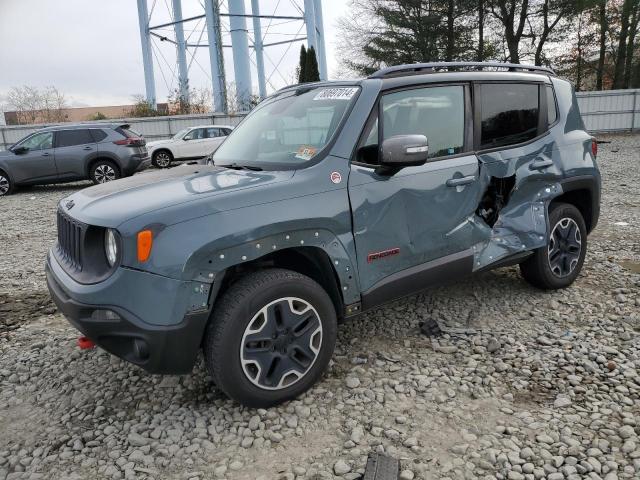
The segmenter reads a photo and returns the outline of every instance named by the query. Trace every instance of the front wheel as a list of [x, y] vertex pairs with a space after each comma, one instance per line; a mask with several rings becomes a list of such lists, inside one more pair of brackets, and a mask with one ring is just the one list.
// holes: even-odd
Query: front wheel
[[120, 178], [120, 172], [118, 168], [114, 162], [107, 160], [100, 160], [92, 165], [90, 172], [90, 178], [94, 184], [100, 184], [109, 182]]
[[265, 408], [295, 398], [316, 383], [327, 367], [334, 349], [337, 331], [337, 318], [333, 303], [323, 288], [310, 278], [292, 271], [280, 269], [269, 269], [246, 275], [230, 287], [217, 303], [203, 343], [206, 364], [217, 386], [231, 398], [248, 407]]
[[558, 289], [567, 287], [572, 284], [580, 273], [585, 258], [587, 247], [587, 233], [584, 220], [579, 210], [574, 205], [560, 203], [552, 206], [549, 215], [550, 234], [547, 245], [536, 250], [533, 255], [520, 265], [521, 272], [526, 281], [536, 287], [543, 289]]
[[161, 150], [154, 153], [152, 159], [152, 164], [158, 168], [168, 168], [171, 164], [173, 160], [173, 156], [169, 151], [165, 150]]

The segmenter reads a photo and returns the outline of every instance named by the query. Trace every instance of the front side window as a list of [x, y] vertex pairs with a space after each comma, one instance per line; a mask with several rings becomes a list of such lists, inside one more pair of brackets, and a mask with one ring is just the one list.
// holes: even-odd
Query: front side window
[[36, 134], [20, 142], [17, 146], [21, 147], [25, 147], [31, 151], [49, 149], [53, 147], [53, 132], [44, 132], [42, 133]]
[[522, 83], [514, 84], [499, 83], [494, 84], [482, 84], [481, 89], [481, 148], [492, 148], [518, 144], [535, 138], [538, 133], [539, 98], [539, 89], [537, 84], [526, 84]]
[[199, 128], [195, 129], [194, 129], [187, 134], [184, 138], [184, 140], [195, 140], [205, 138], [204, 133], [204, 129]]
[[383, 141], [393, 136], [400, 135], [419, 134], [427, 137], [430, 158], [456, 154], [462, 152], [464, 148], [464, 114], [465, 110], [463, 86], [442, 86], [405, 90], [384, 95], [382, 99], [382, 110]]
[[177, 132], [172, 138], [174, 140], [178, 140], [183, 139], [184, 136], [188, 133], [190, 129], [188, 127]]
[[269, 169], [279, 169], [298, 168], [313, 159], [330, 142], [348, 109], [357, 95], [360, 87], [350, 86], [329, 88], [325, 87], [302, 86], [295, 90], [288, 90], [263, 102], [255, 108], [221, 145], [214, 155], [214, 160], [217, 165], [227, 165], [231, 164], [246, 165]]
[[56, 132], [56, 148], [87, 144], [94, 143], [94, 140], [89, 130], [83, 129], [78, 129], [76, 130], [64, 130]]

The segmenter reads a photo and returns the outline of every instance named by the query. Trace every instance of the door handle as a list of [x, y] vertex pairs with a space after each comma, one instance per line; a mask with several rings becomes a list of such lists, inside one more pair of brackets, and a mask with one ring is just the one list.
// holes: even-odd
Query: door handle
[[50, 153], [46, 152], [42, 153], [42, 156], [50, 156]]
[[529, 168], [532, 170], [540, 170], [548, 167], [553, 165], [553, 161], [550, 159], [545, 159], [541, 160], [536, 160], [531, 163]]
[[463, 177], [457, 178], [452, 178], [446, 181], [446, 185], [449, 187], [456, 187], [466, 185], [471, 183], [475, 181], [477, 177], [473, 176], [467, 176]]
[[82, 149], [85, 150], [93, 150], [93, 147], [89, 146], [86, 146]]

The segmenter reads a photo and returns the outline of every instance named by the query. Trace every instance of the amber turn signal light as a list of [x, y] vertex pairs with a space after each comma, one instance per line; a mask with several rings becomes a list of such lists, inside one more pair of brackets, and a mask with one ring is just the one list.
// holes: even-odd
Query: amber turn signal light
[[149, 259], [153, 243], [153, 238], [151, 230], [142, 230], [137, 235], [137, 258], [139, 262], [145, 262]]

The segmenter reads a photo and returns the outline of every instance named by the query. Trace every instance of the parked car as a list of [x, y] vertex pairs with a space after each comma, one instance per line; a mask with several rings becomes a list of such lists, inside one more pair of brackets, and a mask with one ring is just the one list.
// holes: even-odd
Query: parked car
[[152, 141], [147, 144], [153, 165], [159, 168], [167, 168], [174, 162], [180, 161], [199, 160], [214, 152], [231, 132], [234, 127], [223, 125], [206, 125], [204, 126], [188, 127], [175, 134], [172, 138], [164, 140]]
[[[216, 386], [232, 398], [250, 407], [266, 407], [299, 396], [319, 379], [332, 357], [339, 321], [427, 288], [500, 266], [519, 264], [524, 280], [543, 290], [569, 287], [582, 269], [589, 235], [598, 222], [601, 180], [596, 161], [596, 140], [585, 131], [572, 86], [544, 67], [489, 63], [409, 64], [380, 70], [364, 80], [297, 85], [278, 91], [255, 108], [213, 155], [214, 166], [188, 166], [147, 175], [143, 185], [133, 178], [76, 192], [59, 203], [59, 242], [49, 251], [46, 272], [50, 292], [59, 309], [91, 342], [151, 372], [182, 375], [191, 371], [200, 349]], [[69, 225], [80, 233], [69, 237]]]
[[131, 130], [128, 124], [111, 123], [62, 125], [41, 129], [29, 135], [5, 151], [0, 151], [0, 196], [10, 194], [15, 186], [59, 183], [90, 179], [96, 184], [107, 182], [131, 175], [138, 170], [145, 168], [150, 162], [144, 139], [138, 134]]

